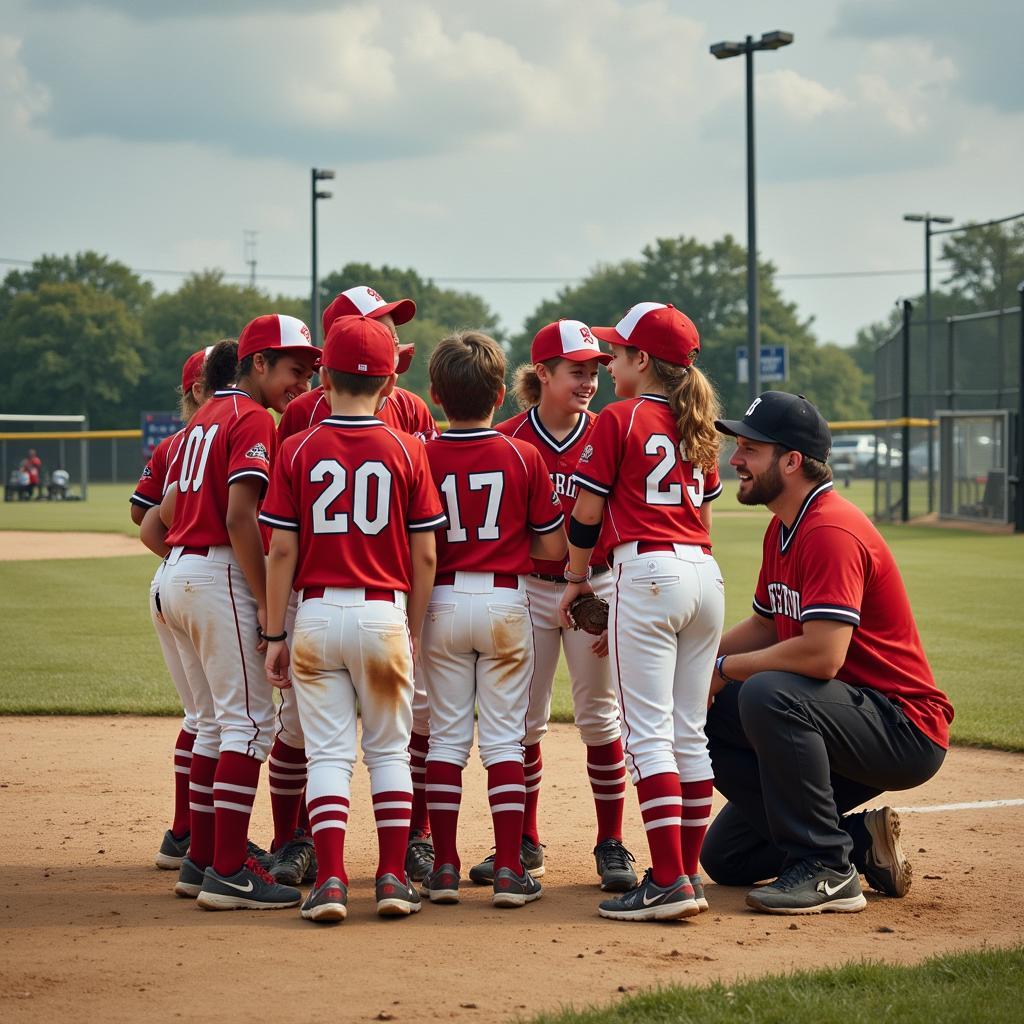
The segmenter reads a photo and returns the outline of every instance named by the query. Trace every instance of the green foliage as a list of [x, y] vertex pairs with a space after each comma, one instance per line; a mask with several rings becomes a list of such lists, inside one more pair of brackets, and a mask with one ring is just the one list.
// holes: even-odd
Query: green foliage
[[1013, 307], [1019, 304], [1018, 286], [1024, 279], [1024, 219], [1009, 224], [988, 226], [945, 236], [942, 246], [942, 257], [948, 262], [946, 284], [960, 306], [959, 313]]

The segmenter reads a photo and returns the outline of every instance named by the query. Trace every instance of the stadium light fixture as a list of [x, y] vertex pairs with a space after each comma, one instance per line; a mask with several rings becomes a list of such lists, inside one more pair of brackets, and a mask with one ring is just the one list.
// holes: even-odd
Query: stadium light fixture
[[316, 345], [322, 345], [319, 302], [318, 263], [317, 201], [332, 198], [332, 193], [318, 188], [318, 182], [335, 179], [335, 170], [311, 168], [311, 248], [312, 252], [311, 291], [311, 320], [310, 327], [311, 335]]

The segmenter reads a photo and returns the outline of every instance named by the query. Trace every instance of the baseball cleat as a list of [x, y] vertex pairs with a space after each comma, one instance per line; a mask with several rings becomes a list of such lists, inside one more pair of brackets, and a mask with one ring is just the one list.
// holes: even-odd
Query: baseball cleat
[[313, 854], [313, 840], [296, 829], [296, 836], [275, 852], [267, 869], [277, 882], [290, 886], [296, 886], [302, 883], [307, 873]]
[[[535, 879], [541, 877], [545, 874], [544, 859], [544, 844], [535, 843], [524, 835], [521, 840], [520, 859], [523, 866]], [[494, 879], [494, 863], [495, 857], [493, 853], [471, 869], [468, 876], [475, 884], [486, 885], [493, 885]]]
[[411, 831], [405, 859], [405, 870], [412, 882], [421, 882], [433, 871], [434, 853], [431, 836], [417, 829]]
[[179, 869], [179, 875], [174, 887], [175, 896], [194, 899], [198, 896], [204, 881], [204, 871], [185, 855]]
[[667, 886], [659, 886], [654, 882], [652, 869], [648, 868], [640, 882], [628, 892], [618, 897], [600, 902], [598, 910], [600, 916], [614, 920], [637, 921], [658, 921], [675, 920], [697, 915], [700, 911], [695, 899], [693, 889], [686, 875], [682, 875]]
[[348, 887], [336, 876], [331, 876], [323, 883], [310, 891], [300, 909], [301, 916], [305, 919], [317, 922], [336, 922], [345, 920], [347, 913]]
[[283, 909], [299, 905], [302, 896], [298, 889], [277, 883], [272, 876], [253, 859], [249, 858], [238, 872], [230, 876], [220, 876], [213, 867], [206, 868], [203, 884], [196, 900], [197, 905], [203, 909], [213, 911], [242, 909], [265, 910]]
[[897, 813], [889, 806], [864, 812], [863, 822], [871, 841], [866, 853], [863, 873], [868, 884], [880, 893], [897, 898], [905, 896], [912, 884], [912, 867], [900, 844], [901, 824]]
[[595, 858], [597, 872], [601, 879], [600, 885], [601, 891], [626, 893], [637, 885], [637, 877], [632, 865], [636, 860], [619, 838], [608, 838], [597, 844], [593, 851]]
[[375, 890], [378, 916], [406, 916], [419, 911], [422, 906], [420, 895], [410, 886], [408, 876], [402, 882], [393, 873], [386, 873], [376, 880]]
[[786, 869], [774, 882], [750, 891], [746, 898], [747, 906], [760, 912], [789, 915], [835, 912], [851, 913], [863, 910], [866, 906], [857, 869], [851, 866], [846, 872], [836, 872], [815, 861], [798, 861]]
[[433, 903], [452, 904], [460, 902], [459, 890], [460, 880], [459, 871], [451, 864], [444, 864], [433, 871], [421, 882], [420, 893]]
[[542, 894], [541, 884], [534, 879], [529, 870], [524, 867], [522, 875], [518, 875], [508, 867], [496, 870], [493, 886], [492, 905], [498, 908], [517, 908], [540, 898]]
[[709, 904], [705, 895], [702, 877], [700, 874], [688, 875], [688, 879], [694, 891], [694, 898], [700, 912], [702, 913], [709, 910]]
[[164, 835], [160, 846], [155, 858], [156, 867], [163, 870], [179, 870], [184, 856], [187, 856], [191, 834], [187, 831], [180, 839], [175, 837], [171, 830], [167, 830]]
[[251, 839], [247, 841], [247, 858], [253, 858], [262, 868], [267, 869], [273, 863], [274, 855], [256, 844]]

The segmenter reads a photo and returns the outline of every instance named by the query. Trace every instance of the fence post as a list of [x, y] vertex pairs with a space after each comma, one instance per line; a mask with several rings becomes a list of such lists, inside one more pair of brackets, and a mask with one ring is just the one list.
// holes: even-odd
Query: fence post
[[910, 344], [912, 303], [908, 300], [903, 300], [902, 307], [902, 407], [901, 415], [903, 419], [902, 436], [901, 485], [902, 489], [900, 521], [907, 523], [910, 517], [909, 482], [910, 478], [909, 467], [910, 430], [909, 423], [911, 410], [910, 403], [911, 386], [910, 375]]
[[1017, 433], [1015, 504], [1015, 532], [1024, 533], [1024, 281], [1018, 287], [1020, 307], [1019, 338], [1019, 369], [1017, 415]]

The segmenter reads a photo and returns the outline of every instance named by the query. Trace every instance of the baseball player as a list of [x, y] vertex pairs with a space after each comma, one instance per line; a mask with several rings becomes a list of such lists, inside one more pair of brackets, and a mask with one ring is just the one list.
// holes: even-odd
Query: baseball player
[[[294, 694], [285, 689], [279, 707], [276, 739], [269, 758], [271, 798], [283, 827], [272, 848], [278, 852], [269, 870], [281, 881], [292, 885], [315, 878], [316, 866], [301, 797], [305, 783], [305, 760], [304, 743]], [[433, 857], [423, 781], [430, 729], [424, 687], [417, 685], [413, 703], [413, 729], [410, 744], [414, 782], [414, 803], [406, 867], [413, 880], [419, 882], [430, 869]], [[399, 344], [397, 328], [414, 318], [417, 306], [409, 298], [387, 303], [374, 288], [360, 284], [341, 293], [325, 308], [322, 319], [324, 338], [337, 318], [350, 315], [365, 316], [386, 325], [394, 337], [398, 360], [396, 372], [402, 375], [410, 366], [416, 346]], [[423, 399], [411, 392], [396, 386], [383, 394], [376, 415], [383, 423], [425, 441], [437, 435], [436, 425]], [[277, 430], [279, 444], [292, 435], [312, 427], [330, 415], [330, 401], [323, 387], [318, 387], [289, 404]], [[297, 605], [293, 596], [285, 626], [290, 631]], [[303, 826], [293, 837], [294, 825]]]
[[[347, 916], [348, 882], [343, 856], [356, 747], [356, 701], [362, 716], [362, 750], [369, 772], [379, 851], [375, 888], [378, 915], [408, 915], [421, 909], [421, 901], [404, 869], [413, 798], [408, 748], [412, 724], [413, 654], [433, 580], [435, 560], [434, 529], [446, 522], [421, 443], [374, 417], [382, 394], [394, 386], [396, 359], [393, 336], [384, 324], [364, 316], [337, 318], [328, 333], [322, 360], [324, 383], [333, 414], [313, 428], [284, 442], [260, 521], [273, 529], [270, 557], [267, 679], [286, 688], [291, 675], [309, 760], [306, 799], [318, 866], [316, 882], [300, 910], [304, 919], [335, 922]], [[285, 618], [291, 588], [297, 588], [300, 600], [289, 650]]]
[[[154, 450], [130, 499], [132, 521], [140, 527], [140, 537], [161, 559], [150, 585], [149, 596], [150, 614], [170, 676], [183, 706], [184, 715], [173, 750], [174, 786], [174, 808], [171, 827], [166, 830], [155, 858], [157, 868], [177, 871], [188, 850], [190, 833], [188, 775], [197, 728], [195, 703], [173, 638], [155, 602], [167, 550], [160, 537], [153, 538], [150, 531], [141, 531], [146, 511], [159, 509], [168, 477], [178, 458], [188, 426], [163, 439]], [[187, 425], [208, 396], [203, 385], [203, 366], [211, 346], [191, 354], [183, 365], [179, 401], [179, 417]]]
[[713, 780], [704, 731], [710, 676], [724, 620], [724, 589], [721, 573], [710, 551], [710, 501], [722, 492], [717, 471], [718, 439], [714, 424], [718, 403], [710, 383], [693, 364], [701, 346], [693, 322], [670, 305], [646, 302], [633, 306], [614, 328], [593, 328], [594, 335], [612, 345], [611, 373], [619, 401], [606, 407], [599, 416], [573, 476], [581, 489], [569, 527], [570, 550], [561, 608], [568, 624], [568, 609], [579, 591], [590, 588], [590, 558], [604, 520], [611, 539], [614, 581], [610, 611], [609, 651], [622, 713], [625, 752], [639, 799], [653, 865], [633, 890], [599, 904], [600, 915], [617, 920], [669, 920], [695, 915], [706, 905], [698, 873], [700, 847], [710, 819]]
[[464, 770], [472, 746], [475, 703], [479, 710], [479, 750], [488, 778], [488, 793], [495, 837], [492, 905], [518, 908], [541, 896], [541, 886], [522, 862], [520, 853], [526, 792], [523, 743], [535, 661], [529, 599], [525, 579], [533, 567], [531, 556], [553, 561], [563, 560], [566, 547], [562, 508], [543, 461], [533, 446], [489, 429], [494, 412], [504, 399], [505, 358], [499, 345], [485, 334], [466, 332], [443, 339], [432, 355], [429, 367], [432, 399], [444, 408], [452, 427], [427, 446], [431, 474], [445, 500], [448, 528], [438, 532], [438, 567], [419, 654], [430, 706], [431, 737], [426, 776], [428, 802], [434, 833], [435, 867], [423, 882], [422, 892], [433, 902], [459, 902], [460, 860], [455, 844]]
[[[597, 824], [595, 860], [603, 891], [627, 891], [636, 884], [632, 854], [622, 845], [622, 822], [626, 783], [618, 704], [606, 655], [607, 636], [596, 641], [587, 633], [563, 628], [558, 606], [565, 584], [565, 558], [558, 561], [535, 561], [526, 583], [530, 604], [537, 669], [531, 686], [525, 743], [526, 805], [521, 855], [524, 864], [535, 877], [544, 873], [544, 852], [538, 832], [537, 813], [543, 767], [541, 746], [550, 714], [552, 688], [560, 651], [564, 649], [571, 681], [575, 724], [587, 749], [587, 768], [595, 804]], [[533, 445], [544, 461], [566, 517], [571, 516], [578, 490], [571, 477], [597, 417], [587, 409], [597, 390], [598, 366], [610, 362], [585, 324], [567, 318], [541, 328], [531, 346], [531, 363], [518, 368], [513, 389], [524, 412], [496, 426], [497, 431]], [[591, 583], [600, 597], [610, 598], [611, 573], [598, 553]], [[490, 884], [493, 880], [493, 857], [470, 869], [472, 881]]]
[[160, 598], [163, 615], [173, 634], [195, 699], [199, 725], [190, 768], [191, 839], [189, 855], [182, 860], [176, 894], [195, 897], [202, 909], [274, 909], [298, 904], [299, 890], [277, 884], [247, 852], [247, 832], [262, 763], [271, 745], [274, 707], [263, 667], [261, 634], [266, 621], [265, 548], [257, 518], [259, 502], [268, 482], [276, 441], [274, 421], [266, 410], [283, 411], [289, 401], [305, 391], [320, 350], [311, 345], [308, 327], [293, 317], [271, 313], [251, 321], [238, 337], [235, 385], [215, 392], [190, 424], [166, 504], [173, 500], [173, 520], [165, 541], [170, 549], [161, 581]]

